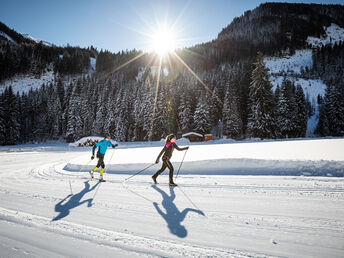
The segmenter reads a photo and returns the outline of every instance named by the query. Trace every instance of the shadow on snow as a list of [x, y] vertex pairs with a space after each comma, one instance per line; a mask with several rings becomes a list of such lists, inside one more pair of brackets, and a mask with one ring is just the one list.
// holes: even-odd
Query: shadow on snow
[[[100, 182], [97, 182], [91, 189], [88, 181], [84, 182], [85, 186], [84, 189], [79, 192], [80, 193], [74, 194], [70, 194], [58, 203], [55, 206], [55, 211], [60, 213], [51, 221], [56, 221], [61, 219], [69, 215], [70, 214], [70, 210], [79, 206], [85, 203], [87, 203], [87, 207], [91, 207], [92, 205], [93, 198], [91, 198], [81, 201], [85, 194], [92, 191], [98, 186]], [[70, 199], [67, 202], [63, 204], [68, 198]]]
[[156, 202], [152, 202], [157, 211], [162, 217], [166, 222], [169, 229], [171, 233], [181, 238], [185, 238], [187, 235], [187, 231], [185, 227], [181, 223], [185, 218], [188, 212], [194, 212], [199, 214], [205, 216], [204, 212], [198, 209], [186, 208], [181, 213], [173, 202], [176, 196], [174, 191], [174, 187], [170, 187], [170, 195], [169, 195], [161, 189], [155, 185], [152, 185], [152, 188], [159, 192], [163, 196], [162, 205], [165, 209], [165, 213], [162, 211]]

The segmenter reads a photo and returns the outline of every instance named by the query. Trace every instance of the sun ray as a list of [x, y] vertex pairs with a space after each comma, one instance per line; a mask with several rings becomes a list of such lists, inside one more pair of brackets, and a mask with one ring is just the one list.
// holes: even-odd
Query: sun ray
[[139, 58], [145, 54], [146, 54], [145, 52], [141, 52], [141, 53], [129, 60], [123, 64], [118, 66], [108, 73], [108, 75], [109, 75], [121, 69], [131, 63]]
[[204, 60], [205, 56], [204, 55], [197, 53], [186, 48], [185, 49], [181, 50], [186, 52], [197, 57], [203, 58]]
[[173, 51], [174, 56], [176, 56], [176, 57], [189, 71], [204, 87], [207, 91], [213, 95], [219, 103], [223, 106], [223, 103], [219, 97], [204, 83], [196, 74], [184, 61], [182, 58], [180, 58], [178, 54]]
[[158, 72], [157, 79], [156, 89], [155, 93], [155, 97], [154, 102], [152, 115], [151, 126], [149, 134], [149, 140], [152, 141], [153, 133], [152, 134], [154, 122], [156, 110], [157, 102], [158, 93], [160, 80], [161, 68], [162, 60], [162, 56], [160, 56]]
[[189, 6], [192, 1], [190, 0], [187, 1], [187, 2], [181, 11], [178, 16], [175, 20], [175, 21], [172, 25], [171, 27], [173, 30], [178, 23], [184, 13]]

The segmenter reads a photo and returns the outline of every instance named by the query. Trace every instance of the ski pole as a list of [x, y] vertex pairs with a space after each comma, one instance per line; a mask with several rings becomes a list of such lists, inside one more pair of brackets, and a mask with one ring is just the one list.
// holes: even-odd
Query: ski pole
[[[110, 164], [111, 161], [114, 155], [115, 151], [115, 149], [113, 149], [112, 154], [108, 163]], [[105, 171], [104, 169], [104, 175], [105, 173], [106, 169]]]
[[143, 169], [131, 176], [125, 179], [124, 182], [133, 177], [142, 172], [146, 170], [156, 164], [154, 163], [150, 165]]
[[89, 164], [92, 160], [91, 158], [88, 162], [79, 169], [79, 172], [81, 172], [81, 170], [87, 166], [88, 164], [89, 166]]
[[175, 179], [176, 180], [178, 176], [180, 169], [183, 163], [185, 157], [188, 150], [189, 149], [187, 149], [184, 154], [182, 161], [180, 165], [176, 176]]

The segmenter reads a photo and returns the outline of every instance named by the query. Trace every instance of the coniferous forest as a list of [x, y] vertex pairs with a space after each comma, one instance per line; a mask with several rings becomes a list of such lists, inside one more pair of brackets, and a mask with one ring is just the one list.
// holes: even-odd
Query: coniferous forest
[[[46, 46], [29, 40], [0, 23], [0, 29], [12, 38], [13, 43], [0, 35], [0, 81], [10, 78], [17, 74], [32, 74], [38, 76], [49, 69], [54, 72], [55, 82], [25, 93], [17, 93], [9, 86], [0, 95], [0, 144], [5, 145], [48, 140], [66, 140], [70, 142], [89, 135], [102, 135], [108, 131], [117, 141], [137, 141], [158, 140], [170, 133], [181, 134], [193, 131], [203, 134], [223, 135], [235, 139], [241, 139], [249, 137], [276, 138], [305, 137], [308, 119], [314, 112], [300, 85], [296, 85], [286, 78], [274, 91], [264, 64], [264, 55], [278, 56], [307, 46], [306, 40], [308, 36], [319, 37], [323, 32], [323, 27], [335, 23], [344, 28], [344, 6], [265, 3], [236, 19], [227, 27], [223, 29], [215, 40], [186, 49], [180, 49], [175, 52], [192, 70], [198, 78], [176, 58], [164, 61], [159, 75], [158, 60], [152, 53], [144, 53], [136, 50], [113, 53], [91, 47], [87, 48]], [[320, 136], [344, 136], [344, 43], [334, 44], [312, 49], [313, 67], [303, 72], [304, 78], [320, 78], [327, 86], [325, 95], [317, 99], [320, 111], [316, 134]], [[90, 58], [96, 58], [96, 71], [89, 74]]]

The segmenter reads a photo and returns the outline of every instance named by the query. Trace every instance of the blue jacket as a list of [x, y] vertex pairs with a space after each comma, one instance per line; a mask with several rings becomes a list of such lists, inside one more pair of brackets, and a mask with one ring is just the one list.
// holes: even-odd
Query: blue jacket
[[115, 144], [114, 146], [109, 139], [109, 141], [107, 141], [104, 139], [100, 141], [95, 145], [94, 144], [92, 151], [92, 155], [94, 155], [95, 151], [95, 149], [98, 147], [99, 148], [97, 154], [99, 153], [100, 154], [105, 155], [105, 154], [107, 150], [108, 146], [113, 146], [111, 147], [115, 148]]

